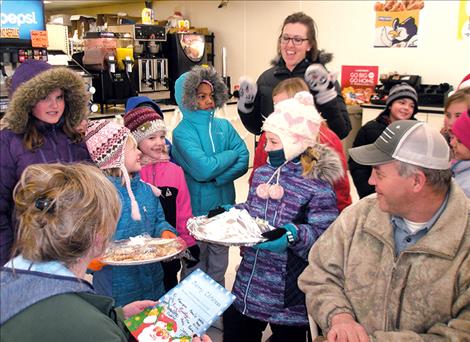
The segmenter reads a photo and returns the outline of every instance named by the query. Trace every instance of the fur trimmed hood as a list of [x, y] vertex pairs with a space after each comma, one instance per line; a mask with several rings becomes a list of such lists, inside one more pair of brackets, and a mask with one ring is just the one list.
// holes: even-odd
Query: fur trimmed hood
[[182, 91], [182, 99], [176, 98], [177, 104], [186, 108], [192, 111], [198, 110], [197, 95], [197, 89], [203, 80], [208, 81], [213, 86], [214, 100], [216, 108], [222, 107], [228, 101], [228, 90], [222, 78], [212, 66], [198, 66], [200, 65], [194, 67], [188, 72], [180, 76], [185, 78]]
[[310, 179], [319, 179], [327, 182], [332, 185], [342, 178], [344, 175], [345, 171], [343, 168], [340, 158], [336, 152], [331, 148], [325, 145], [321, 144], [317, 144], [311, 148], [319, 152], [320, 157], [317, 163], [310, 173], [304, 176], [305, 178]]
[[[326, 52], [326, 51], [322, 49], [323, 50], [319, 50], [318, 55], [318, 57], [316, 61], [312, 61], [311, 63], [322, 63], [320, 64], [325, 65], [333, 60], [333, 53]], [[279, 63], [282, 58], [280, 54], [276, 55], [271, 61], [271, 65], [274, 66], [275, 66]]]
[[90, 94], [86, 91], [84, 82], [82, 78], [78, 73], [63, 67], [49, 69], [41, 73], [20, 85], [13, 94], [6, 113], [0, 124], [2, 128], [7, 128], [18, 134], [24, 134], [33, 107], [42, 99], [48, 96], [54, 89], [59, 88], [64, 90], [65, 106], [63, 117], [68, 122], [74, 127], [88, 114], [88, 102], [90, 98]]

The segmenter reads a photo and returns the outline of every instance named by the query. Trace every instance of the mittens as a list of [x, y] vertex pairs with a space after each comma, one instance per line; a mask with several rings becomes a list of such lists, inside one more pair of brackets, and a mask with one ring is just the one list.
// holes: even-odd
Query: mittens
[[91, 260], [87, 268], [92, 271], [95, 272], [95, 271], [99, 271], [107, 264], [102, 263], [100, 258], [95, 258]]
[[241, 77], [239, 81], [239, 97], [237, 106], [239, 111], [243, 113], [248, 114], [252, 112], [255, 99], [257, 92], [257, 86], [255, 82], [249, 78], [245, 77]]
[[304, 78], [309, 87], [314, 94], [315, 100], [317, 104], [324, 104], [336, 98], [337, 94], [334, 85], [337, 76], [327, 71], [323, 65], [318, 63], [314, 63], [309, 66], [304, 74]]
[[161, 238], [166, 239], [172, 239], [177, 237], [178, 236], [174, 233], [168, 230], [166, 230], [162, 232], [161, 237]]
[[230, 210], [233, 206], [234, 205], [227, 204], [223, 204], [225, 205], [217, 206], [217, 207], [210, 210], [209, 211], [207, 215], [207, 218], [210, 218], [225, 212]]
[[263, 249], [268, 250], [275, 253], [284, 253], [288, 246], [296, 242], [298, 238], [297, 235], [297, 229], [294, 224], [288, 223], [283, 226], [268, 232], [263, 233], [262, 235], [271, 241], [262, 242], [252, 247], [255, 249]]
[[197, 244], [187, 248], [184, 258], [185, 259], [187, 268], [191, 268], [195, 266], [200, 261], [199, 256], [200, 258], [200, 249], [198, 245]]

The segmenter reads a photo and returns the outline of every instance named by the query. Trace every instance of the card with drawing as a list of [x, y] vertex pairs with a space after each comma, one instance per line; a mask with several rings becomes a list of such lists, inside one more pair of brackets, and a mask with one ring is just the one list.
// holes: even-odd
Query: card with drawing
[[160, 299], [157, 305], [129, 318], [125, 322], [128, 328], [136, 339], [140, 342], [190, 341], [194, 334], [202, 335], [210, 326], [231, 304], [236, 297], [202, 271], [197, 269]]

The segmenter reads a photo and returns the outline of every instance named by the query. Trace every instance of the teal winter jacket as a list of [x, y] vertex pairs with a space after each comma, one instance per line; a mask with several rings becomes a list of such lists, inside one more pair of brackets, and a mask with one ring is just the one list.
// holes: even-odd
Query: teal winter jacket
[[[183, 96], [188, 96], [188, 91], [183, 87], [191, 71], [179, 76], [175, 84], [175, 95], [176, 101], [183, 115], [183, 119], [173, 131], [173, 156], [178, 164], [183, 168], [191, 198], [192, 209], [195, 216], [204, 215], [211, 209], [219, 205], [235, 203], [235, 195], [234, 180], [245, 174], [247, 170], [249, 154], [246, 145], [228, 120], [214, 117], [215, 110], [193, 110], [184, 105]], [[214, 85], [215, 90], [219, 89]]]

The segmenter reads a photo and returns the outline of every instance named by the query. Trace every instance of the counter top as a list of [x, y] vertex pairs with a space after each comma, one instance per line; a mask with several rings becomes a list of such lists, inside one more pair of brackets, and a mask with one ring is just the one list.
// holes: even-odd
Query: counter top
[[[418, 106], [418, 112], [434, 113], [439, 114], [444, 114], [444, 111], [443, 107], [422, 106]], [[385, 105], [370, 104], [361, 104], [362, 109], [363, 108], [380, 109], [384, 109], [385, 107]]]

